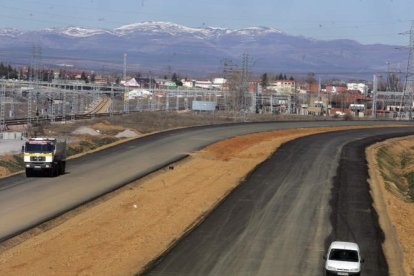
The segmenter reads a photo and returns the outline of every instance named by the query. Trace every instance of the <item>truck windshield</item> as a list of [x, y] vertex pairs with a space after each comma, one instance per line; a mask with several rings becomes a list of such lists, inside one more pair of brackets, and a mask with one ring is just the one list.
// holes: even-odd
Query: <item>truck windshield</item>
[[329, 256], [329, 260], [341, 261], [354, 262], [358, 262], [359, 260], [358, 256], [358, 252], [354, 250], [336, 249], [332, 249]]
[[54, 146], [50, 144], [32, 144], [27, 142], [25, 146], [25, 152], [30, 153], [40, 153], [51, 152], [54, 150]]

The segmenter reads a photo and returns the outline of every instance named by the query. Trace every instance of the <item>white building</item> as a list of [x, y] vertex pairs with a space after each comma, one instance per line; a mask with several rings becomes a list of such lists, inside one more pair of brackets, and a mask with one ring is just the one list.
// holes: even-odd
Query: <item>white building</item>
[[183, 85], [182, 85], [183, 87], [192, 88], [195, 86], [195, 80], [188, 80], [182, 79], [181, 81]]
[[347, 89], [350, 90], [359, 90], [361, 94], [362, 94], [366, 95], [368, 91], [368, 86], [366, 84], [362, 83], [347, 83]]
[[270, 82], [269, 83], [267, 87], [268, 90], [272, 90], [281, 93], [294, 93], [295, 91], [295, 81], [291, 80], [279, 80]]
[[194, 86], [197, 88], [208, 89], [212, 89], [213, 87], [213, 83], [209, 80], [198, 80], [196, 81]]
[[221, 90], [223, 87], [227, 82], [228, 81], [224, 78], [214, 78], [213, 81], [213, 88]]

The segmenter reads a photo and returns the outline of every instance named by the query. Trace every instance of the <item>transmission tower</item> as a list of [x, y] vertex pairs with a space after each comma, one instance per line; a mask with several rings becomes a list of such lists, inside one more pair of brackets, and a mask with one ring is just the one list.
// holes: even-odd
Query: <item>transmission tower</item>
[[0, 131], [2, 132], [6, 129], [5, 120], [5, 100], [6, 102], [5, 93], [5, 86], [4, 84], [2, 88], [0, 91]]
[[239, 104], [240, 109], [244, 114], [247, 110], [247, 105], [246, 98], [248, 91], [248, 77], [249, 73], [248, 68], [249, 57], [247, 53], [244, 53], [242, 57], [242, 62], [241, 81], [240, 89]]
[[[226, 88], [224, 93], [225, 109], [230, 108], [230, 111], [232, 108], [236, 108], [237, 104], [236, 100], [237, 102], [236, 88], [238, 85], [238, 81], [236, 76], [237, 68], [238, 70], [236, 63], [235, 65], [231, 59], [224, 58], [223, 63], [223, 77], [226, 81], [224, 84]], [[227, 105], [229, 98], [230, 100], [230, 104], [228, 107]]]
[[124, 57], [124, 63], [123, 76], [125, 84], [124, 97], [124, 105], [123, 109], [124, 113], [129, 113], [129, 97], [127, 95], [127, 90], [126, 86], [127, 78], [126, 74], [127, 64], [127, 55], [125, 52]]
[[[399, 113], [399, 117], [407, 117], [407, 119], [411, 119], [412, 117], [413, 100], [414, 92], [414, 22], [412, 22], [410, 33], [409, 56], [407, 65], [407, 69], [405, 83], [400, 103]], [[401, 114], [401, 112], [402, 111], [405, 113]]]
[[[35, 90], [36, 93], [40, 92], [39, 77], [39, 67], [41, 56], [41, 48], [39, 44], [33, 44], [32, 49], [33, 50], [32, 57], [32, 72], [33, 73], [29, 72], [29, 79], [35, 84], [36, 92]], [[32, 111], [33, 97], [32, 90], [28, 90], [27, 109], [27, 124], [30, 125], [32, 121]], [[36, 104], [37, 106], [37, 102], [36, 100]]]
[[124, 53], [124, 58], [123, 73], [123, 79], [126, 83], [126, 80], [127, 82], [126, 77], [127, 61], [127, 55], [128, 54]]

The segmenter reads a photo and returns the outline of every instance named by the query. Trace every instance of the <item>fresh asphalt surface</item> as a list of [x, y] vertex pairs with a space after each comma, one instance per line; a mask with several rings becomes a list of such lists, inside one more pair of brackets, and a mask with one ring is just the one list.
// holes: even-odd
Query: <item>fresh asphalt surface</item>
[[332, 240], [356, 241], [360, 246], [365, 262], [363, 266], [363, 275], [388, 275], [388, 269], [381, 246], [383, 234], [378, 224], [377, 215], [373, 208], [367, 181], [368, 176], [364, 150], [366, 145], [388, 138], [414, 134], [414, 128], [352, 130], [308, 136], [287, 143], [278, 149], [273, 156], [262, 164], [233, 192], [194, 230], [152, 266], [144, 275], [322, 275], [324, 262], [322, 257]]
[[[304, 271], [308, 275], [316, 275], [320, 272], [321, 256], [327, 236], [332, 232], [329, 218], [332, 179], [335, 175], [340, 148], [346, 143], [357, 138], [375, 135], [383, 133], [404, 132], [400, 129], [372, 129], [352, 132], [344, 132], [344, 135], [332, 134], [316, 139], [311, 137], [307, 145], [299, 143], [290, 150], [279, 150], [271, 162], [284, 153], [283, 161], [276, 165], [263, 165], [254, 173], [264, 178], [251, 177], [252, 185], [243, 184], [209, 219], [190, 236], [200, 236], [204, 238], [192, 245], [186, 240], [176, 248], [187, 246], [182, 254], [168, 256], [165, 261], [154, 273], [177, 275], [182, 274], [212, 274], [219, 275], [252, 274], [275, 275], [274, 271]], [[6, 178], [0, 180], [0, 241], [5, 239], [59, 215], [71, 209], [143, 176], [159, 168], [209, 144], [229, 137], [256, 132], [292, 128], [355, 125], [392, 125], [396, 122], [348, 121], [322, 121], [318, 122], [281, 122], [246, 124], [206, 127], [177, 130], [148, 136], [69, 161], [67, 165], [67, 174], [54, 178], [27, 178], [22, 174]], [[291, 267], [295, 259], [304, 260], [295, 268]], [[405, 122], [407, 129], [412, 129], [413, 123]], [[211, 224], [209, 231], [203, 230]], [[254, 184], [254, 189], [248, 188]], [[174, 273], [179, 268], [179, 274]]]
[[65, 212], [81, 204], [130, 182], [185, 156], [194, 151], [214, 142], [233, 136], [255, 132], [289, 128], [343, 125], [350, 125], [395, 124], [395, 122], [352, 122], [342, 121], [334, 122], [281, 122], [233, 125], [210, 127], [200, 127], [171, 131], [148, 136], [70, 161], [67, 164], [67, 174], [56, 178], [27, 178], [22, 174], [11, 177], [0, 179], [0, 241]]

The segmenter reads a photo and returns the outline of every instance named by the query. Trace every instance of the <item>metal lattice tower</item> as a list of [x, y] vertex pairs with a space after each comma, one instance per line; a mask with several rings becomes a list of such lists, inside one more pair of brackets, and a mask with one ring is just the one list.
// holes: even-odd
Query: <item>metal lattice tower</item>
[[6, 102], [5, 93], [5, 86], [4, 84], [0, 92], [0, 131], [4, 131], [6, 129], [5, 120], [5, 100]]
[[75, 120], [78, 107], [78, 93], [74, 90], [71, 94], [72, 99], [70, 103], [71, 105], [71, 120]]
[[29, 90], [27, 96], [27, 105], [28, 103], [27, 110], [27, 124], [30, 125], [32, 121], [32, 105], [33, 97], [32, 90]]
[[49, 117], [52, 122], [56, 121], [55, 120], [55, 112], [54, 108], [55, 110], [54, 101], [54, 93], [52, 93], [54, 92], [50, 93], [49, 104]]
[[247, 110], [246, 94], [248, 93], [248, 77], [249, 73], [248, 68], [248, 63], [249, 57], [247, 53], [244, 53], [242, 58], [242, 62], [241, 81], [240, 93], [239, 102], [239, 106], [241, 111], [246, 112]]
[[66, 121], [66, 89], [63, 90], [62, 105], [62, 121]]
[[111, 84], [110, 102], [109, 110], [110, 116], [113, 116], [114, 108], [114, 98], [115, 100], [114, 93], [113, 84]]
[[[129, 113], [129, 98], [127, 94], [127, 89], [125, 85], [124, 97], [124, 101], [123, 112], [125, 113]], [[124, 63], [123, 76], [125, 84], [126, 84], [127, 80], [126, 72], [127, 66], [127, 55], [128, 54], [124, 53]]]
[[[407, 117], [407, 119], [412, 119], [412, 114], [414, 94], [414, 21], [412, 24], [410, 31], [409, 57], [408, 59], [406, 77], [403, 92], [401, 99], [399, 111], [399, 117]], [[403, 114], [400, 114], [402, 110]]]

